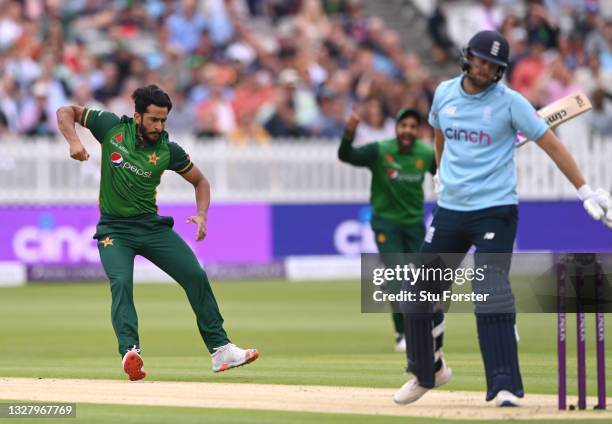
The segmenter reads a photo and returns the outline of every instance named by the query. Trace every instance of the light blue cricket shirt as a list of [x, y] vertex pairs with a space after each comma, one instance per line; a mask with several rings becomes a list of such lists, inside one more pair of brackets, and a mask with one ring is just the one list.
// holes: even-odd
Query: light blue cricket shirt
[[544, 120], [538, 116], [533, 106], [520, 94], [501, 83], [494, 84], [482, 92], [475, 95], [468, 95], [461, 86], [462, 76], [442, 82], [436, 89], [428, 121], [431, 126], [442, 131], [445, 139], [444, 149], [440, 166], [441, 183], [438, 204], [444, 208], [460, 211], [471, 211], [496, 206], [514, 204], [518, 204], [517, 183], [514, 159], [515, 144], [518, 130], [530, 140], [537, 140], [545, 133], [548, 127]]

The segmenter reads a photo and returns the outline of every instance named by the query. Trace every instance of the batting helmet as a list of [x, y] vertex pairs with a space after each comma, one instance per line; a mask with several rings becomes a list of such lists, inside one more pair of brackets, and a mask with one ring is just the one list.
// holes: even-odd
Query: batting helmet
[[510, 51], [508, 42], [503, 35], [495, 31], [480, 31], [470, 39], [467, 46], [462, 50], [461, 59], [461, 67], [464, 72], [468, 71], [471, 65], [470, 56], [476, 56], [493, 63], [499, 65], [498, 71], [493, 81], [499, 81], [502, 77], [508, 65]]

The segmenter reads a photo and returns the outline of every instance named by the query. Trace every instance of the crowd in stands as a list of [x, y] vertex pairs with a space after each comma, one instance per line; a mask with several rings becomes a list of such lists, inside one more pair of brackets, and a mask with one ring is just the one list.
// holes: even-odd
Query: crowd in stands
[[[57, 135], [55, 112], [59, 106], [72, 103], [129, 116], [133, 115], [132, 91], [142, 84], [157, 84], [169, 93], [174, 104], [166, 126], [171, 135], [191, 134], [202, 140], [221, 138], [237, 144], [253, 143], [268, 144], [275, 139], [317, 137], [337, 140], [341, 136], [347, 115], [355, 104], [361, 104], [362, 123], [356, 136], [358, 144], [394, 136], [394, 114], [403, 107], [414, 107], [426, 116], [440, 76], [427, 67], [407, 42], [403, 46], [401, 34], [387, 26], [380, 17], [365, 14], [363, 0], [81, 0], [0, 0], [0, 139]], [[589, 93], [596, 109], [588, 115], [594, 130], [612, 136], [612, 17], [603, 17], [598, 0], [547, 0], [525, 2], [524, 13], [516, 14], [501, 1], [485, 0], [477, 2], [489, 27], [499, 30], [509, 39], [513, 56], [506, 83], [523, 93], [537, 107], [580, 88]], [[430, 16], [423, 16], [435, 47], [432, 55], [440, 65], [454, 61], [459, 47], [445, 33], [445, 4], [443, 0]], [[430, 130], [424, 125], [424, 138], [430, 138]]]

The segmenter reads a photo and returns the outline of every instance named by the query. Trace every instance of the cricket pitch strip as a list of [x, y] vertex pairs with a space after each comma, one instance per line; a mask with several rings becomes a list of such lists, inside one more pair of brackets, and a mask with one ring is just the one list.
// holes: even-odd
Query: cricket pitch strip
[[[558, 411], [556, 395], [527, 394], [520, 408], [498, 408], [492, 402], [486, 403], [482, 392], [432, 390], [417, 402], [408, 406], [397, 406], [391, 400], [395, 389], [381, 388], [313, 386], [260, 384], [147, 381], [134, 382], [115, 380], [101, 380], [38, 378], [12, 378], [0, 377], [0, 400], [39, 401], [81, 403], [170, 406], [175, 407], [220, 408], [329, 413], [421, 417], [463, 420], [471, 419], [502, 420], [519, 420], [556, 419], [580, 420], [591, 419], [612, 421], [612, 411]], [[596, 399], [589, 397], [589, 404], [593, 405]], [[612, 399], [608, 397], [608, 404], [612, 404]]]

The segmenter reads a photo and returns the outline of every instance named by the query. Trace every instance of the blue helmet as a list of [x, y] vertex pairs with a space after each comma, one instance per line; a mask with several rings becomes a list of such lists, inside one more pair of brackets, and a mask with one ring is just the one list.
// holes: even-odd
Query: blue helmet
[[503, 35], [498, 32], [485, 30], [477, 33], [470, 39], [467, 46], [462, 50], [461, 59], [461, 67], [464, 72], [468, 71], [471, 64], [469, 57], [476, 56], [493, 63], [499, 65], [498, 71], [493, 81], [499, 81], [502, 77], [508, 65], [510, 51], [508, 42]]

